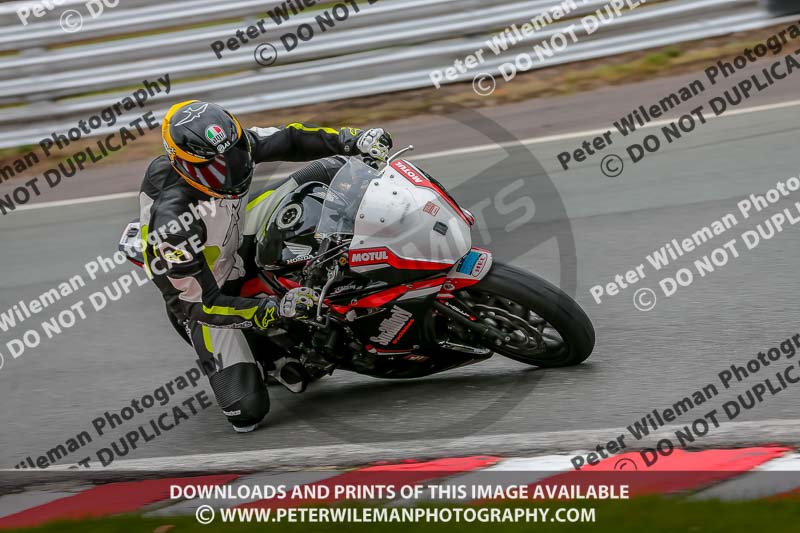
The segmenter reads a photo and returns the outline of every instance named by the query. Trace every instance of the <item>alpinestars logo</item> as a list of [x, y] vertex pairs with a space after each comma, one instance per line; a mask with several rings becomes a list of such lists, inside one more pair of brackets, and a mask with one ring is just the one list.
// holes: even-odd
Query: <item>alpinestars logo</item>
[[208, 108], [208, 104], [206, 103], [196, 107], [189, 106], [181, 112], [187, 114], [175, 125], [179, 126], [192, 122], [196, 119], [200, 117]]
[[383, 263], [387, 262], [389, 259], [388, 253], [386, 249], [377, 249], [375, 250], [367, 250], [351, 251], [349, 261], [351, 266], [359, 266]]
[[379, 335], [370, 338], [372, 341], [385, 346], [391, 344], [394, 339], [403, 332], [413, 323], [412, 314], [394, 305], [391, 311], [391, 316], [383, 321], [379, 326]]

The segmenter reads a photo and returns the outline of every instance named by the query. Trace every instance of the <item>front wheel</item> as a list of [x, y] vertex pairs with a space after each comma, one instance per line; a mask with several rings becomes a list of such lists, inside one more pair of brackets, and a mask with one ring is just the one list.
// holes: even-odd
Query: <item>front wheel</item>
[[[493, 344], [483, 343], [497, 353], [520, 362], [543, 367], [560, 367], [581, 364], [592, 352], [595, 341], [595, 333], [591, 321], [576, 302], [557, 287], [543, 279], [524, 270], [496, 262], [481, 283], [456, 292], [457, 302], [477, 318], [480, 323], [487, 326], [502, 339]], [[472, 332], [462, 331], [467, 336]]]

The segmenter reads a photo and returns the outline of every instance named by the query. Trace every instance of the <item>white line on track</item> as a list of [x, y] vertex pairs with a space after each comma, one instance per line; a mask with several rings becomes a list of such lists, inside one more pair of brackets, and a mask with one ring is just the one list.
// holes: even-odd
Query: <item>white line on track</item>
[[[97, 472], [132, 471], [145, 472], [172, 471], [216, 471], [296, 469], [341, 466], [360, 466], [372, 462], [488, 454], [505, 456], [528, 457], [533, 454], [578, 453], [573, 450], [593, 450], [598, 446], [603, 446], [623, 433], [630, 437], [624, 428], [548, 432], [480, 435], [459, 438], [356, 444], [344, 444], [243, 451], [136, 459], [114, 461], [109, 468], [90, 471]], [[738, 447], [768, 443], [778, 443], [788, 445], [800, 444], [800, 420], [771, 419], [751, 422], [726, 422], [695, 443], [698, 448], [717, 447]], [[664, 427], [639, 441], [627, 438], [628, 451], [654, 446], [659, 439], [673, 437], [676, 429], [683, 429], [682, 424]], [[49, 467], [47, 472], [68, 470], [67, 464]], [[267, 427], [251, 435], [255, 446], [261, 433], [271, 429]]]
[[[588, 130], [546, 136], [535, 137], [509, 143], [495, 144], [486, 144], [415, 155], [415, 159], [425, 160], [495, 150], [499, 148], [506, 148], [520, 144], [528, 146], [599, 135], [605, 133], [609, 128]], [[105, 195], [30, 204], [17, 207], [16, 211], [21, 211], [78, 205], [138, 197], [139, 192], [133, 191]], [[800, 105], [800, 100], [790, 101], [738, 109], [727, 112], [720, 117], [712, 116], [707, 119], [721, 118], [776, 110]], [[670, 124], [679, 117], [650, 122], [636, 131]], [[254, 181], [265, 181], [287, 177], [289, 173], [257, 177]]]

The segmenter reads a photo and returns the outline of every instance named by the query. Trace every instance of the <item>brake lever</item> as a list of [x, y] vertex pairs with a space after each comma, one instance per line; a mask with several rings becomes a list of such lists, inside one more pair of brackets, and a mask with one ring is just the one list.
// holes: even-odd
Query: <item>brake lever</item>
[[317, 310], [317, 316], [316, 318], [317, 322], [322, 322], [323, 319], [322, 314], [322, 310], [327, 293], [332, 285], [336, 280], [338, 276], [339, 272], [339, 265], [334, 262], [333, 269], [329, 269], [328, 279], [325, 285], [324, 285], [320, 294]]
[[395, 159], [397, 159], [403, 154], [410, 151], [412, 151], [416, 148], [412, 145], [409, 145], [409, 146], [400, 150], [399, 150], [394, 154], [389, 157], [386, 162], [387, 165], [391, 164]]

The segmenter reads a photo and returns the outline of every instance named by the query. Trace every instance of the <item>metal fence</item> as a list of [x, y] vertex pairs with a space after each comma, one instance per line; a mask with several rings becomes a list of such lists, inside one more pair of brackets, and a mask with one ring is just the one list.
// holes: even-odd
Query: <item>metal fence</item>
[[[555, 5], [570, 6], [571, 0], [371, 0], [327, 1], [319, 2], [314, 11], [301, 12], [278, 26], [266, 13], [279, 3], [259, 0], [124, 1], [93, 19], [84, 11], [82, 31], [70, 33], [60, 27], [64, 9], [85, 10], [86, 0], [66, 0], [62, 5], [23, 25], [15, 12], [24, 2], [0, 4], [0, 106], [0, 148], [36, 143], [43, 137], [75, 127], [77, 121], [102, 110], [127, 95], [144, 80], [169, 74], [173, 89], [150, 100], [147, 105], [160, 117], [172, 103], [189, 98], [213, 100], [241, 113], [431, 86], [430, 71], [452, 66], [453, 61], [484, 48], [485, 62], [480, 69], [462, 73], [448, 82], [472, 79], [478, 72], [496, 72], [498, 66], [576, 23], [578, 40], [559, 53], [536, 64], [534, 69], [767, 26], [774, 23], [756, 0], [652, 0], [610, 21], [588, 36], [577, 20], [606, 6], [610, 0], [575, 0], [570, 16], [545, 26], [497, 55], [487, 49], [486, 41], [512, 24], [520, 25], [552, 9]], [[226, 41], [263, 18], [263, 33], [218, 59], [210, 45], [216, 41]], [[279, 37], [306, 23], [317, 29], [315, 37], [287, 53]], [[348, 17], [322, 32], [317, 17], [331, 12], [337, 3], [349, 6]], [[265, 68], [256, 61], [253, 51], [264, 42], [273, 44], [278, 53], [275, 63]]]

